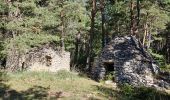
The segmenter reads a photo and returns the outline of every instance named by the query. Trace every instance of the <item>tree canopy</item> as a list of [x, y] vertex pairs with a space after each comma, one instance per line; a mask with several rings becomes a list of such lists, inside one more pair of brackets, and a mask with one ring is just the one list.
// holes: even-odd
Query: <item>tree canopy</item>
[[100, 53], [102, 49], [112, 38], [116, 36], [129, 35], [134, 35], [140, 40], [143, 45], [154, 57], [163, 68], [170, 69], [170, 68], [166, 67], [170, 62], [170, 8], [170, 0], [0, 0], [0, 57], [4, 59], [8, 50], [9, 53], [12, 48], [22, 49], [20, 50], [23, 51], [28, 50], [29, 48], [53, 41], [55, 41], [60, 45], [56, 45], [62, 48], [63, 53], [66, 50], [74, 53], [74, 58], [73, 65], [84, 70], [85, 68], [89, 69], [93, 62], [95, 57]]

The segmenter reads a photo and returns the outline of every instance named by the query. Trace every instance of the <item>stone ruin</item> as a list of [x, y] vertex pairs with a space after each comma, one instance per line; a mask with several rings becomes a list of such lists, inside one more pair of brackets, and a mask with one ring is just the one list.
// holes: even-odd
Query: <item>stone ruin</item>
[[115, 74], [115, 80], [118, 84], [127, 83], [134, 86], [143, 86], [150, 87], [163, 88], [170, 89], [170, 74], [168, 73], [162, 72], [155, 61], [149, 53], [145, 50], [141, 44], [135, 37], [131, 36], [125, 36], [123, 37], [115, 37], [109, 44], [104, 47], [101, 53], [101, 54], [96, 61], [94, 65], [92, 70], [93, 78], [97, 80], [103, 79], [108, 72], [112, 72], [112, 70]]
[[57, 72], [59, 70], [70, 70], [70, 53], [68, 52], [61, 53], [54, 43], [52, 43], [48, 44], [42, 45], [38, 47], [35, 47], [25, 53], [22, 53], [17, 50], [13, 49], [8, 53], [6, 61], [6, 66], [5, 68], [9, 71], [13, 71], [11, 72], [18, 71], [26, 70], [33, 71], [44, 71]]

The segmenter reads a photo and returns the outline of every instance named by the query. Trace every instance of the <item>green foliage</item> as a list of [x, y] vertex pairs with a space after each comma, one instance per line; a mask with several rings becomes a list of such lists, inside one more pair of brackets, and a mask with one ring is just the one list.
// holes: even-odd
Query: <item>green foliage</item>
[[4, 13], [8, 11], [8, 9], [7, 4], [3, 1], [5, 0], [0, 0], [0, 13]]
[[[81, 66], [86, 64], [87, 50], [88, 48], [90, 34], [91, 20], [91, 15], [92, 5], [90, 0], [11, 0], [11, 3], [4, 0], [0, 0], [0, 39], [2, 39], [0, 45], [0, 58], [2, 58], [6, 52], [10, 51], [10, 49], [14, 48], [18, 49], [23, 52], [35, 46], [39, 46], [39, 45], [53, 41], [59, 41], [59, 37], [64, 37], [65, 49], [70, 50], [75, 49], [75, 45], [76, 43], [75, 38], [76, 34], [80, 32], [81, 36], [80, 35], [81, 41], [79, 44], [78, 56], [77, 61]], [[140, 0], [139, 27], [138, 25], [139, 30], [138, 35], [140, 40], [142, 40], [144, 33], [145, 29], [144, 28], [145, 24], [148, 24], [148, 33], [152, 34], [153, 41], [158, 41], [165, 45], [165, 36], [161, 35], [157, 36], [158, 33], [161, 34], [166, 32], [167, 23], [170, 22], [169, 18], [170, 19], [168, 10], [170, 2], [169, 0]], [[103, 14], [105, 18], [104, 23], [105, 30], [107, 35], [109, 39], [106, 41], [110, 41], [114, 36], [123, 35], [128, 35], [130, 31], [131, 22], [130, 15], [131, 15], [130, 8], [130, 0], [105, 0], [104, 5], [104, 9]], [[92, 48], [92, 57], [96, 57], [101, 51], [102, 47], [102, 31], [101, 24], [102, 26], [101, 2], [97, 1], [97, 9], [96, 9], [94, 29]], [[165, 60], [164, 55], [159, 55], [163, 53], [161, 53], [153, 47], [151, 47], [152, 51], [151, 53], [160, 64], [161, 65], [165, 65]], [[134, 7], [134, 13], [138, 14], [137, 13], [136, 7]], [[135, 4], [137, 2], [134, 0]]]
[[[154, 4], [152, 4], [152, 3], [148, 1], [148, 4], [145, 4], [146, 7], [147, 5], [150, 6], [143, 9], [142, 10], [141, 12], [144, 14], [145, 12], [145, 16], [142, 18], [147, 18], [143, 20], [147, 20], [148, 23], [150, 23], [152, 31], [153, 32], [157, 30], [155, 29], [159, 30], [167, 28], [166, 27], [166, 25], [169, 21], [169, 17], [166, 12], [160, 9], [159, 9], [158, 5]], [[162, 20], [163, 19], [165, 20]]]
[[0, 41], [0, 59], [1, 61], [4, 57], [4, 54], [2, 52], [4, 49], [3, 43], [4, 42]]
[[129, 31], [126, 29], [129, 29], [130, 22], [129, 15], [130, 17], [129, 6], [128, 7], [129, 3], [126, 2], [128, 1], [123, 0], [119, 0], [114, 2], [116, 3], [114, 4], [112, 4], [111, 1], [109, 1], [105, 4], [107, 4], [106, 8], [106, 12], [107, 16], [106, 14], [107, 32], [108, 30], [110, 34], [109, 34], [111, 38], [111, 35], [122, 35], [129, 34]]
[[113, 71], [108, 73], [107, 74], [105, 77], [105, 80], [114, 80], [115, 76], [115, 71]]
[[161, 67], [162, 70], [170, 72], [170, 64], [162, 66]]
[[0, 82], [4, 81], [8, 81], [10, 77], [9, 78], [9, 74], [8, 76], [7, 73], [0, 70]]
[[132, 99], [133, 97], [134, 90], [133, 90], [132, 86], [131, 86], [127, 84], [122, 85], [124, 86], [120, 86], [121, 88], [121, 92], [122, 90], [123, 95], [125, 95], [126, 99]]
[[153, 88], [145, 87], [133, 87], [127, 84], [125, 84], [121, 86], [120, 86], [122, 94], [123, 92], [124, 97], [121, 99], [126, 100], [167, 100], [170, 96], [170, 95], [162, 91], [159, 91]]
[[160, 66], [164, 66], [166, 63], [164, 55], [158, 54], [159, 53], [154, 53], [152, 49], [147, 50], [150, 52], [154, 59], [158, 62]]
[[8, 77], [9, 80], [7, 81], [0, 82], [0, 91], [1, 89], [0, 95], [0, 99], [4, 99], [4, 93], [5, 95], [8, 91], [8, 90], [13, 91], [15, 92], [9, 92], [10, 96], [7, 96], [6, 99], [18, 99], [19, 96], [19, 99], [29, 100], [39, 99], [59, 99], [58, 94], [62, 94], [60, 98], [66, 100], [80, 100], [84, 99], [91, 100], [95, 99], [108, 100], [108, 98], [116, 98], [116, 93], [117, 92], [113, 91], [112, 87], [107, 88], [103, 85], [92, 80], [78, 76], [77, 73], [62, 71], [60, 72], [55, 73], [47, 72], [25, 72], [11, 73], [7, 73]]
[[10, 52], [10, 50], [14, 49], [14, 48], [22, 52], [24, 52], [34, 47], [39, 46], [46, 43], [54, 42], [58, 42], [59, 40], [58, 36], [56, 36], [48, 34], [40, 34], [28, 33], [30, 34], [26, 33], [28, 34], [23, 34], [11, 39], [9, 39], [5, 41], [5, 45], [4, 48], [5, 46], [5, 51], [3, 52]]

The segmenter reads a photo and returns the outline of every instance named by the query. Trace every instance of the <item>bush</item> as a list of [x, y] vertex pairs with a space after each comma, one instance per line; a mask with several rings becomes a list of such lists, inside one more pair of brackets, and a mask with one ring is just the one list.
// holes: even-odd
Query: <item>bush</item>
[[161, 67], [162, 70], [169, 71], [170, 73], [170, 63], [169, 65], [165, 65]]
[[114, 80], [115, 76], [115, 72], [113, 71], [109, 72], [108, 72], [105, 77], [105, 80]]
[[164, 55], [159, 54], [152, 51], [154, 50], [150, 49], [148, 51], [150, 52], [153, 57], [159, 64], [159, 65], [163, 66], [167, 63], [166, 62]]
[[155, 88], [143, 87], [134, 87], [127, 84], [123, 84], [125, 85], [120, 86], [123, 97], [123, 99], [128, 100], [168, 100], [169, 97], [170, 99], [170, 95], [167, 94], [167, 93], [160, 91], [156, 90]]
[[3, 51], [4, 48], [3, 43], [4, 42], [0, 41], [0, 61], [4, 59], [5, 56], [2, 51]]
[[6, 72], [2, 71], [0, 71], [0, 82], [4, 81], [8, 81], [9, 79], [9, 77]]

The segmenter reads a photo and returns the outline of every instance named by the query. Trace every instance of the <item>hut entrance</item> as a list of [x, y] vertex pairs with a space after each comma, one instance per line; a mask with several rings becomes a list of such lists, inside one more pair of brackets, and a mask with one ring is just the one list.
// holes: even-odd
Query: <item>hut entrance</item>
[[113, 72], [114, 70], [114, 63], [106, 63], [104, 64], [107, 72]]
[[48, 67], [52, 65], [52, 57], [50, 56], [45, 56], [46, 60], [46, 64]]
[[106, 79], [113, 80], [114, 80], [114, 74], [115, 68], [114, 67], [114, 63], [113, 62], [111, 63], [104, 63], [104, 64], [106, 71]]

